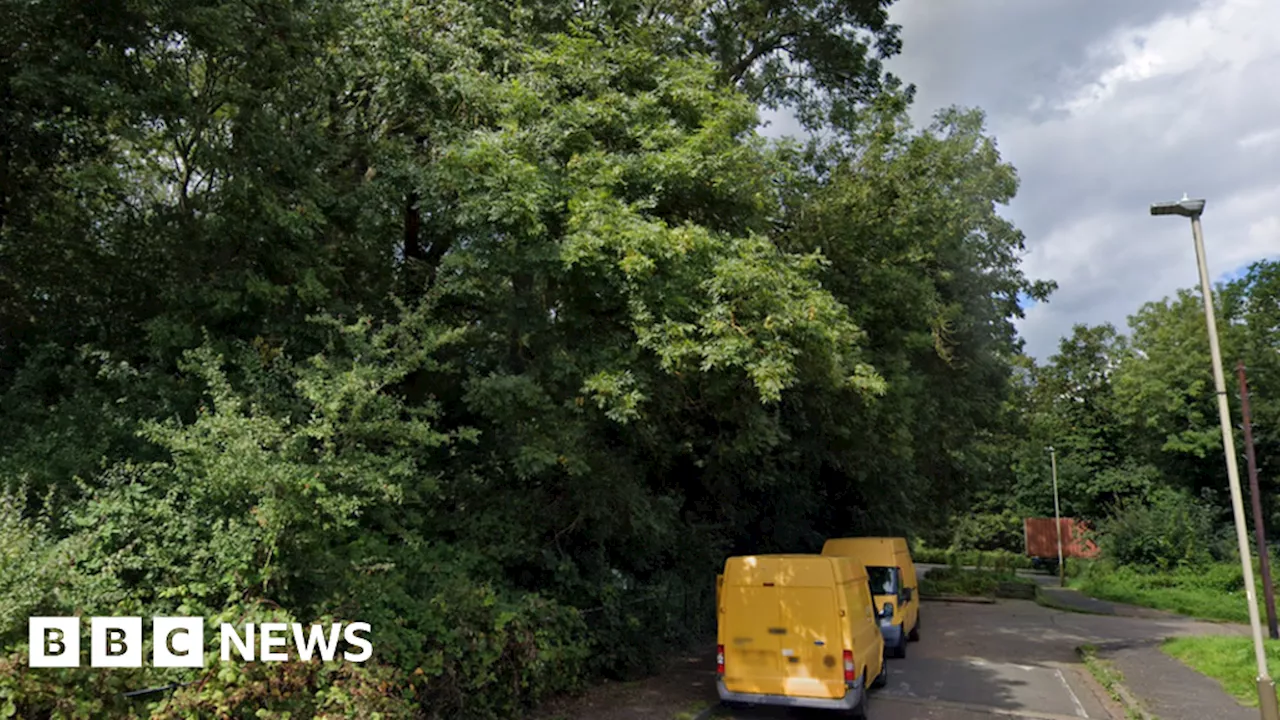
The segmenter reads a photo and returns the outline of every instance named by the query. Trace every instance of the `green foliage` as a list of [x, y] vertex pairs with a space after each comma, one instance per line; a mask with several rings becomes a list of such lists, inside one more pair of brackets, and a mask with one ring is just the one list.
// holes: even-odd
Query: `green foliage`
[[[1248, 607], [1241, 568], [1238, 564], [1224, 563], [1159, 572], [1105, 562], [1093, 565], [1075, 584], [1084, 592], [1101, 599], [1164, 610], [1190, 617], [1240, 623], [1248, 622]], [[1254, 598], [1261, 598], [1260, 588]]]
[[1024, 519], [1011, 509], [1007, 509], [999, 513], [976, 513], [956, 519], [952, 548], [959, 550], [972, 550], [987, 551], [1002, 550], [1014, 553], [1024, 550]]
[[1213, 510], [1204, 503], [1195, 500], [1184, 493], [1162, 488], [1153, 494], [1148, 502], [1133, 500], [1121, 503], [1110, 517], [1099, 526], [1098, 531], [1104, 553], [1117, 564], [1166, 570], [1179, 567], [1195, 567], [1223, 557], [1217, 555], [1217, 527]]
[[[1201, 673], [1221, 683], [1224, 690], [1244, 706], [1257, 707], [1259, 701], [1256, 657], [1252, 639], [1246, 636], [1202, 636], [1169, 638], [1160, 645], [1163, 651]], [[1268, 639], [1262, 640], [1269, 673], [1273, 678], [1276, 672], [1280, 672], [1280, 641]]]
[[[815, 549], [825, 537], [869, 532], [952, 537], [948, 519], [1009, 487], [1008, 448], [1020, 430], [1010, 391], [1020, 294], [1044, 299], [1053, 286], [1022, 275], [1023, 235], [998, 213], [1018, 186], [978, 113], [947, 110], [919, 131], [906, 122], [910, 93], [879, 64], [900, 46], [881, 0], [642, 8], [628, 2], [524, 4], [350, 0], [295, 2], [102, 5], [57, 1], [6, 4], [0, 144], [0, 656], [21, 669], [24, 617], [34, 612], [362, 619], [374, 625], [375, 659], [359, 670], [298, 662], [262, 667], [217, 666], [165, 702], [133, 701], [137, 716], [510, 717], [597, 674], [626, 677], [653, 667], [672, 645], [702, 638], [713, 619], [710, 577], [730, 552]], [[13, 674], [0, 697], [23, 716], [126, 714], [119, 691], [191, 678], [147, 669], [140, 672]], [[823, 141], [773, 144], [756, 134], [759, 104], [792, 103]], [[991, 506], [962, 529], [961, 547], [1008, 547], [1008, 511]]]
[[912, 550], [913, 560], [918, 563], [939, 564], [961, 567], [983, 567], [997, 569], [1027, 569], [1031, 567], [1031, 559], [1020, 553], [999, 549], [993, 551], [967, 550], [963, 551], [952, 548], [943, 549], [918, 546]]
[[1020, 577], [1011, 569], [966, 569], [958, 567], [932, 569], [920, 579], [920, 594], [925, 597], [956, 596], [979, 597], [1025, 597], [1029, 593], [1034, 597], [1035, 581]]

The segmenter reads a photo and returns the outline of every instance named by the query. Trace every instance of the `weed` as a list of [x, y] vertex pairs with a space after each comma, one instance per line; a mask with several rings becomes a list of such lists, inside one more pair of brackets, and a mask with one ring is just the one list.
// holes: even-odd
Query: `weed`
[[1090, 644], [1086, 644], [1078, 647], [1078, 653], [1087, 669], [1115, 701], [1124, 707], [1126, 720], [1154, 720], [1151, 715], [1138, 706], [1136, 702], [1123, 687], [1123, 675], [1108, 661], [1098, 657], [1096, 647]]

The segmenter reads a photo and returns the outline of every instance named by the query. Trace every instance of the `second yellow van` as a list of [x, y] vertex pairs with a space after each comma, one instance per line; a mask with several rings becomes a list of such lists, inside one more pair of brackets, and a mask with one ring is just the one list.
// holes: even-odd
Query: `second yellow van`
[[853, 537], [828, 539], [822, 550], [822, 555], [851, 557], [866, 567], [876, 607], [881, 608], [880, 625], [888, 653], [893, 657], [905, 659], [908, 640], [915, 641], [919, 639], [920, 613], [916, 570], [905, 538], [879, 537]]
[[851, 558], [782, 554], [730, 557], [725, 563], [718, 608], [717, 688], [722, 701], [731, 705], [771, 705], [840, 710], [865, 718], [868, 688], [882, 686], [887, 678], [883, 637], [880, 631], [865, 569]]

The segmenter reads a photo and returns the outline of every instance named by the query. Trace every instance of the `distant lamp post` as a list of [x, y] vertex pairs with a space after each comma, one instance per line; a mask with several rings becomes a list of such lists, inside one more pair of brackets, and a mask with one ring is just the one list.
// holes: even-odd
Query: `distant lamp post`
[[1185, 194], [1180, 201], [1151, 204], [1150, 211], [1152, 216], [1175, 215], [1190, 218], [1200, 280], [1224, 449], [1235, 526], [1243, 573], [1257, 666], [1257, 687], [1259, 695], [1261, 718], [1265, 720], [1280, 720], [1280, 708], [1273, 683], [1268, 671], [1257, 604], [1256, 591], [1232, 430], [1229, 413], [1224, 374], [1215, 319], [1211, 285], [1208, 273], [1200, 218], [1206, 203], [1205, 199], [1188, 199]]
[[1058, 565], [1060, 586], [1065, 588], [1065, 570], [1061, 526], [1058, 487], [1056, 468], [1056, 450], [1050, 446], [1046, 448], [1051, 456], [1051, 468], [1055, 513], [1055, 528], [1057, 536]]

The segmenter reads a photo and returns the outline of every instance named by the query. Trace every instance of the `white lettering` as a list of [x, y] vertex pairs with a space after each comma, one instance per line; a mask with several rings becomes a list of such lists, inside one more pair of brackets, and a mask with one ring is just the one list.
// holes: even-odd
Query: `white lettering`
[[221, 660], [225, 662], [229, 661], [231, 656], [231, 645], [235, 646], [244, 661], [254, 661], [254, 623], [247, 623], [245, 627], [245, 635], [242, 641], [234, 626], [228, 623], [223, 623], [220, 628], [221, 644]]
[[91, 667], [142, 667], [142, 617], [94, 617], [91, 621]]
[[303, 632], [304, 626], [296, 623], [293, 626], [294, 640], [301, 659], [307, 662], [311, 659], [315, 646], [319, 646], [320, 658], [327, 663], [332, 661], [337, 648], [341, 632], [341, 624], [331, 624], [326, 644], [323, 626], [317, 625], [311, 626], [309, 636], [304, 636]]
[[204, 619], [199, 617], [154, 617], [153, 622], [153, 667], [204, 667]]
[[29, 667], [80, 667], [80, 619], [76, 617], [52, 617], [39, 616], [29, 618]]
[[371, 631], [370, 624], [362, 622], [357, 622], [347, 626], [344, 633], [344, 637], [347, 643], [364, 649], [362, 653], [354, 655], [349, 651], [345, 652], [344, 656], [347, 661], [354, 662], [364, 662], [371, 656], [372, 650], [372, 644], [366, 639], [357, 635], [356, 632], [362, 631], [366, 633]]
[[260, 659], [265, 662], [270, 661], [288, 661], [288, 652], [274, 651], [270, 648], [286, 646], [288, 641], [287, 637], [272, 635], [284, 633], [289, 630], [289, 626], [283, 623], [263, 623], [260, 627]]

